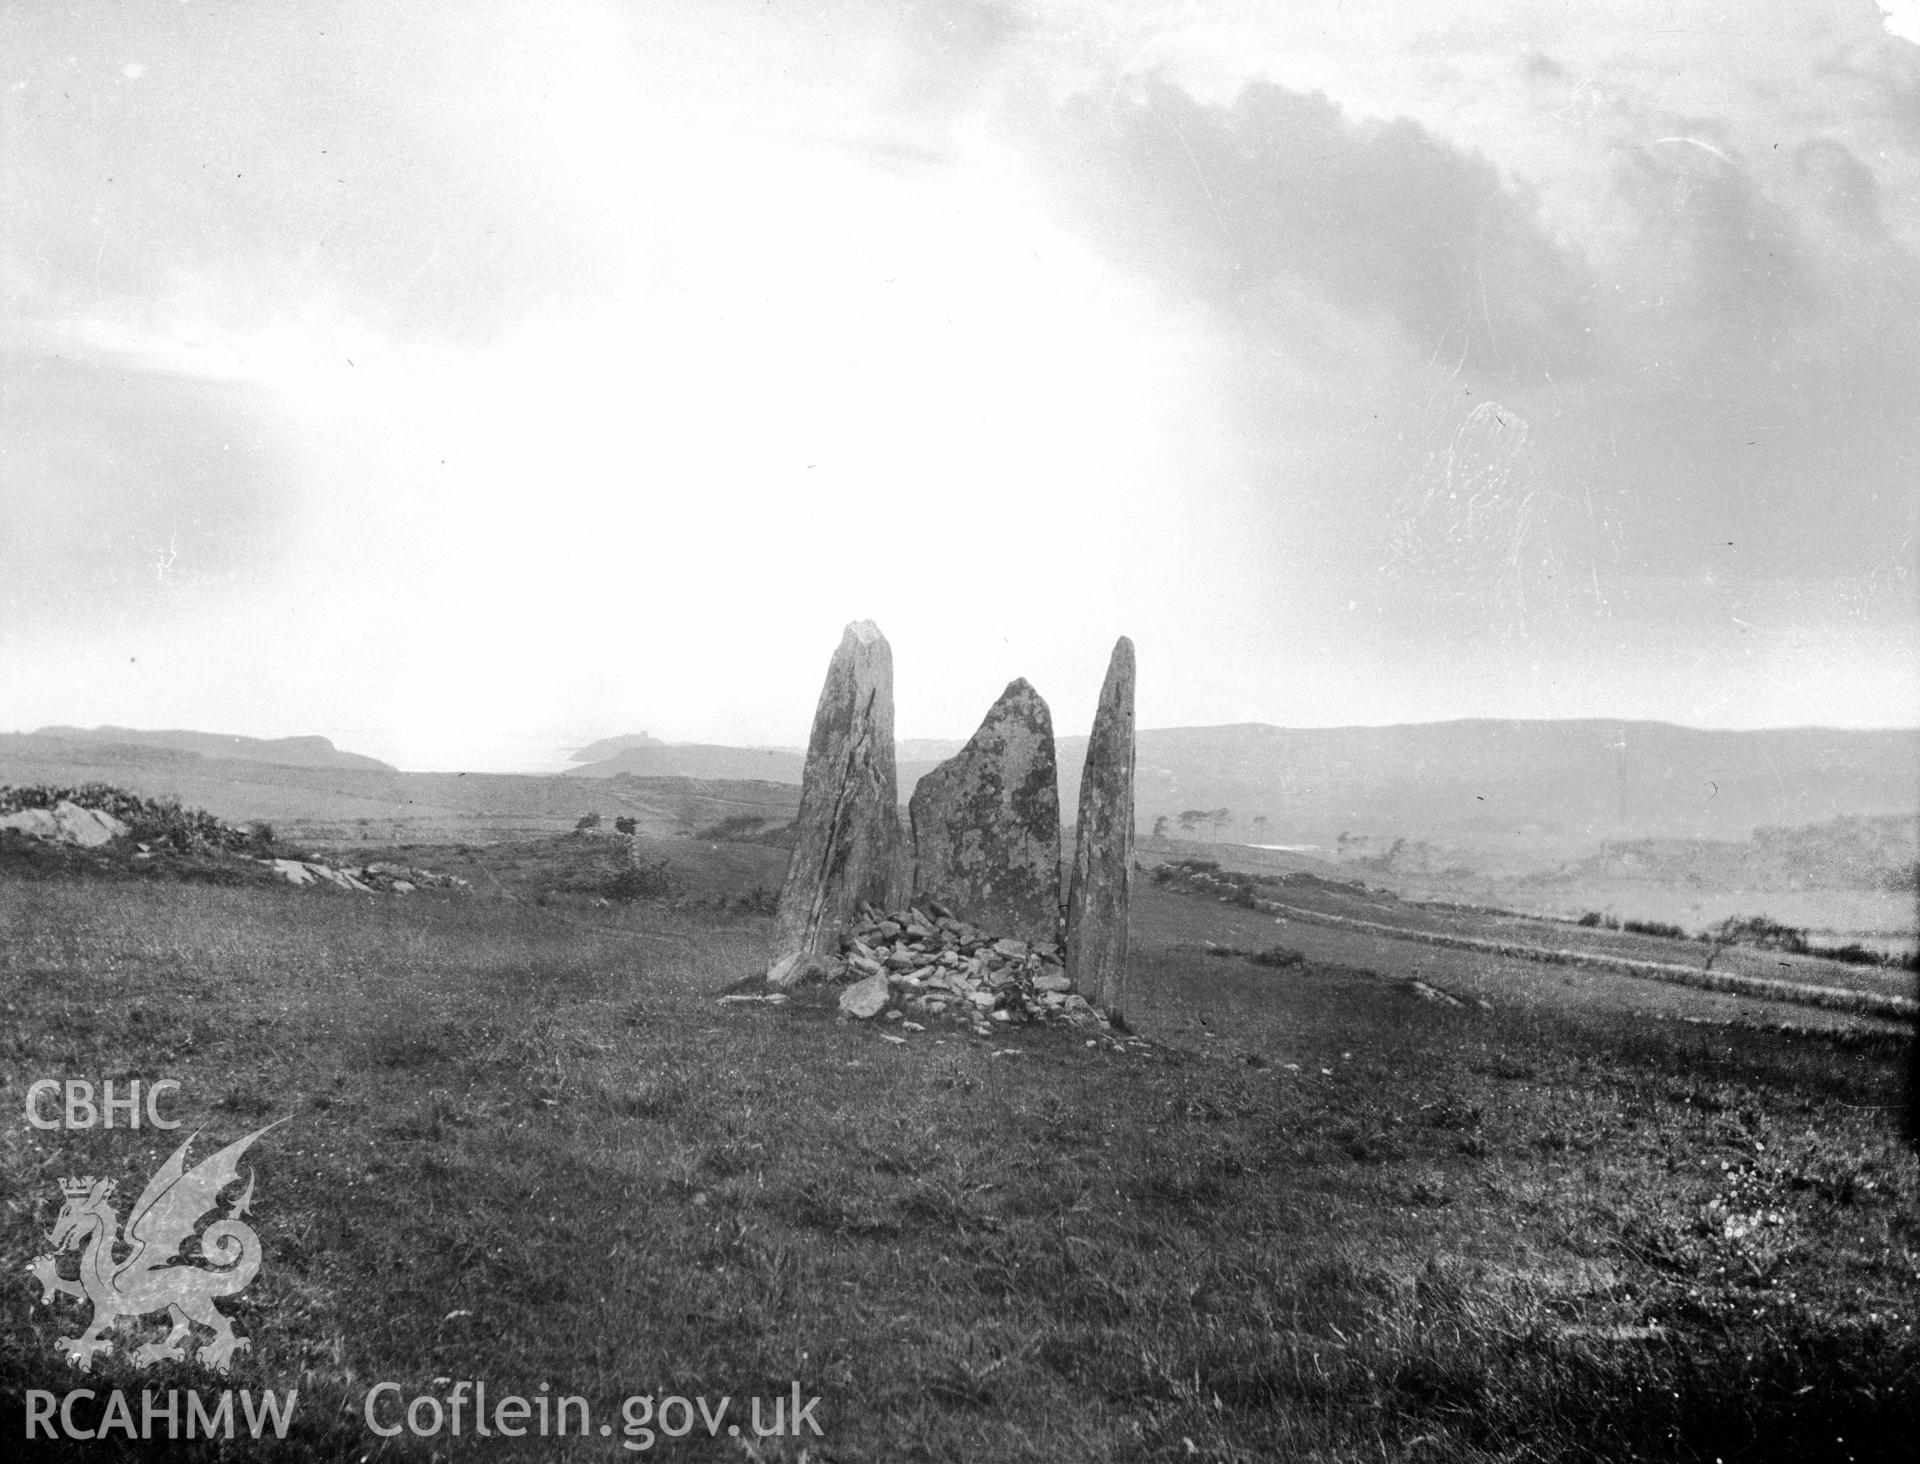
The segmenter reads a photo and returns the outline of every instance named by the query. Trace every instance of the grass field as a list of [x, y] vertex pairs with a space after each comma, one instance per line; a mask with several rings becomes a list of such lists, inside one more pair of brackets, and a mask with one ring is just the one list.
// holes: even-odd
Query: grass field
[[[680, 902], [601, 903], [587, 888], [596, 851], [476, 850], [414, 861], [476, 880], [472, 895], [395, 898], [79, 879], [0, 883], [0, 1084], [17, 1116], [1, 1127], [0, 1435], [20, 1438], [26, 1389], [220, 1387], [190, 1363], [133, 1369], [131, 1328], [85, 1380], [52, 1349], [85, 1318], [74, 1301], [44, 1307], [24, 1265], [43, 1251], [68, 1173], [114, 1174], [130, 1194], [195, 1126], [195, 1156], [283, 1116], [250, 1155], [265, 1266], [229, 1310], [253, 1347], [235, 1361], [230, 1387], [300, 1391], [285, 1441], [235, 1441], [219, 1457], [615, 1459], [629, 1395], [730, 1397], [819, 1396], [817, 1439], [656, 1438], [651, 1453], [672, 1458], [874, 1460], [1904, 1459], [1920, 1427], [1920, 1173], [1899, 1138], [1902, 1034], [1886, 1024], [1294, 925], [1143, 885], [1136, 909], [1133, 1025], [1154, 1045], [1125, 1056], [1064, 1031], [893, 1034], [789, 1011], [723, 1009], [713, 996], [765, 959], [771, 924], [743, 898], [779, 854], [662, 840], [682, 884]], [[588, 1399], [596, 1431], [585, 1438], [381, 1438], [361, 1417], [370, 1386], [448, 1397], [451, 1379]], [[35, 1079], [177, 1078], [181, 1133], [32, 1130], [19, 1106]], [[1201, 951], [1203, 942], [1301, 947], [1306, 963], [1278, 971]], [[116, 1440], [34, 1445], [34, 1457], [148, 1454]], [[1410, 992], [1415, 970], [1492, 1008], [1435, 1006]]]

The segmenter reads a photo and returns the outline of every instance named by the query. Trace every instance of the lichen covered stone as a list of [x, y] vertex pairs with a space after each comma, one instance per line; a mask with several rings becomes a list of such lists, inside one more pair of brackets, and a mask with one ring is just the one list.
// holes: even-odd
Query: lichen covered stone
[[1032, 943], [1057, 940], [1060, 920], [1060, 826], [1056, 758], [1050, 712], [1046, 703], [1024, 678], [1010, 683], [964, 748], [921, 779], [910, 801], [914, 897], [939, 901], [964, 920]]
[[1135, 659], [1132, 641], [1122, 636], [1115, 646], [1099, 700], [1081, 780], [1074, 857], [1066, 908], [1066, 971], [1075, 989], [1112, 1017], [1122, 1015], [1127, 970], [1134, 835], [1135, 725]]
[[776, 911], [777, 961], [790, 954], [814, 955], [831, 949], [864, 900], [883, 908], [892, 904], [904, 885], [905, 861], [898, 809], [893, 722], [893, 675], [890, 645], [871, 620], [849, 624], [830, 663], [810, 734], [793, 848]]

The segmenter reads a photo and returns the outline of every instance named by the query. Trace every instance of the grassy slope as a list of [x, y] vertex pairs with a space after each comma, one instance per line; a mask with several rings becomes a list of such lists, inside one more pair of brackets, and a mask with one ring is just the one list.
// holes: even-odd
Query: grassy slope
[[[51, 881], [0, 885], [0, 987], [10, 1025], [0, 1070], [10, 1094], [40, 1076], [176, 1075], [184, 1115], [219, 1140], [294, 1113], [256, 1152], [266, 1268], [234, 1311], [256, 1347], [237, 1362], [234, 1386], [301, 1387], [293, 1457], [379, 1456], [355, 1411], [369, 1382], [470, 1378], [585, 1394], [602, 1417], [631, 1392], [822, 1393], [825, 1459], [1891, 1458], [1920, 1425], [1920, 1180], [1893, 1137], [1898, 1068], [1886, 1038], [1812, 1038], [1647, 1020], [1642, 998], [1734, 1011], [1727, 997], [1525, 971], [1481, 974], [1496, 1012], [1439, 1010], [1331, 953], [1284, 973], [1195, 955], [1184, 942], [1273, 936], [1271, 921], [1162, 891], [1142, 892], [1136, 1025], [1173, 1046], [1150, 1058], [1108, 1056], [1063, 1033], [1018, 1032], [1015, 1054], [930, 1031], [896, 1047], [869, 1029], [711, 1003], [767, 949], [763, 918], [649, 907], [544, 907], [495, 897], [360, 899], [311, 892]], [[17, 1121], [0, 1129], [7, 1267], [39, 1253], [65, 1172], [147, 1173], [173, 1145], [151, 1134], [37, 1134]], [[49, 1344], [77, 1315], [69, 1302], [49, 1316], [23, 1277], [0, 1291], [0, 1391], [73, 1385]], [[610, 1444], [493, 1440], [485, 1457], [615, 1457]], [[205, 1383], [204, 1377], [127, 1370], [124, 1346], [95, 1386]], [[670, 1456], [744, 1458], [738, 1448], [687, 1440]]]
[[0, 784], [106, 782], [149, 796], [175, 798], [239, 825], [264, 818], [295, 838], [389, 837], [398, 828], [419, 841], [475, 840], [564, 831], [589, 812], [636, 817], [647, 831], [661, 834], [706, 826], [732, 814], [752, 812], [774, 820], [791, 819], [799, 790], [775, 783], [715, 782], [676, 777], [591, 779], [506, 774], [410, 772], [349, 767], [287, 766], [202, 756], [167, 748], [125, 748], [0, 735]]
[[[1737, 945], [1718, 949], [1701, 942], [1575, 924], [1467, 906], [1423, 904], [1400, 900], [1377, 891], [1339, 883], [1281, 883], [1260, 886], [1259, 897], [1296, 910], [1406, 929], [1642, 961], [1702, 968], [1712, 954], [1712, 970], [1745, 976], [1900, 995], [1913, 991], [1912, 973], [1897, 968], [1853, 965], [1821, 957]], [[1292, 942], [1308, 928], [1306, 920], [1287, 920], [1282, 942]], [[1378, 958], [1379, 943], [1356, 933], [1367, 962]], [[1387, 961], [1403, 963], [1420, 959], [1418, 952], [1406, 948]], [[1244, 933], [1245, 921], [1235, 924]]]

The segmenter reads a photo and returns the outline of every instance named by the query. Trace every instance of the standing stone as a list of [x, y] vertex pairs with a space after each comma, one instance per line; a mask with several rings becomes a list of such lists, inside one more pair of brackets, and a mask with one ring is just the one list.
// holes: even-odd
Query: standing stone
[[1076, 990], [1112, 1016], [1120, 1016], [1125, 992], [1134, 837], [1135, 738], [1134, 733], [1135, 659], [1132, 641], [1122, 636], [1113, 651], [1090, 736], [1080, 788], [1074, 862], [1067, 903], [1067, 973]]
[[993, 933], [1014, 936], [1036, 944], [1056, 941], [1060, 918], [1060, 823], [1055, 749], [1049, 708], [1023, 677], [1009, 684], [964, 748], [921, 779], [910, 800], [915, 898], [940, 900], [960, 918]]
[[805, 765], [793, 848], [777, 907], [778, 956], [827, 952], [864, 899], [883, 909], [893, 905], [902, 881], [902, 845], [897, 803], [891, 650], [885, 638], [871, 620], [849, 624], [831, 661], [815, 714]]

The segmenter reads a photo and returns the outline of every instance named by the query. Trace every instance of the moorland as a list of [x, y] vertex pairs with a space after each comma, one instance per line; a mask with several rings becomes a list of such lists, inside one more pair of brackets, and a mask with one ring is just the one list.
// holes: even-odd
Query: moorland
[[[1142, 870], [1135, 899], [1131, 1037], [1052, 1028], [904, 1030], [715, 1000], [765, 963], [784, 850], [751, 820], [628, 841], [601, 829], [420, 841], [412, 824], [301, 843], [300, 854], [434, 867], [468, 883], [397, 898], [221, 878], [217, 861], [0, 857], [0, 1088], [17, 1102], [36, 1079], [174, 1077], [180, 1118], [209, 1146], [287, 1118], [249, 1153], [264, 1268], [229, 1308], [249, 1342], [224, 1386], [300, 1392], [286, 1439], [172, 1446], [183, 1457], [618, 1458], [623, 1398], [818, 1395], [820, 1438], [656, 1438], [667, 1457], [778, 1460], [1907, 1459], [1920, 1422], [1920, 1168], [1901, 1140], [1903, 1024], [1881, 1017], [1417, 944], [1331, 920], [1282, 919]], [[129, 1352], [164, 1329], [149, 1318], [83, 1379], [53, 1348], [82, 1318], [72, 1301], [43, 1305], [24, 1264], [43, 1250], [68, 1173], [119, 1174], [130, 1190], [169, 1155], [176, 1133], [38, 1130], [0, 1125], [7, 1283], [0, 1307], [0, 1428], [18, 1439], [27, 1390], [216, 1387], [189, 1362], [134, 1369]], [[585, 1398], [615, 1436], [478, 1440], [374, 1435], [361, 1410], [376, 1380], [443, 1399], [460, 1379]], [[1422, 906], [1361, 882], [1315, 879], [1286, 886], [1296, 909], [1512, 936], [1497, 912]], [[1562, 923], [1556, 938], [1700, 962], [1700, 943]], [[148, 1455], [118, 1438], [34, 1445], [36, 1457]], [[1825, 962], [1832, 984], [1858, 986], [1863, 969]]]

